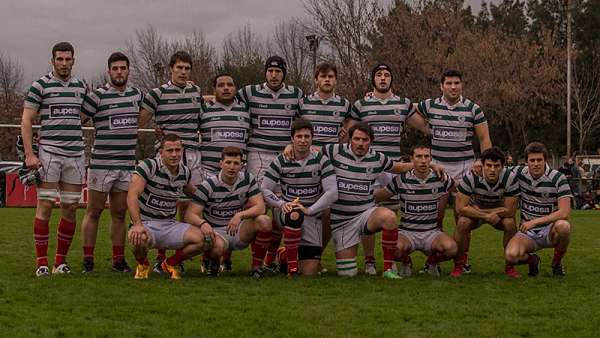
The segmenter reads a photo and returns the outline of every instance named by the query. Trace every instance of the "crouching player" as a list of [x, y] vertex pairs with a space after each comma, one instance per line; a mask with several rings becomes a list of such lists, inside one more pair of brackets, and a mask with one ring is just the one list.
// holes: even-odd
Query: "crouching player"
[[554, 247], [554, 256], [551, 263], [553, 275], [557, 277], [564, 277], [565, 273], [562, 263], [562, 259], [567, 250], [570, 240], [571, 226], [569, 222], [572, 194], [566, 177], [556, 170], [551, 169], [546, 163], [547, 153], [546, 147], [542, 143], [534, 142], [526, 146], [525, 153], [527, 165], [515, 168], [520, 191], [521, 221], [518, 232], [509, 242], [505, 250], [506, 260], [514, 264], [529, 264], [529, 275], [534, 276], [539, 273], [540, 259], [534, 252], [543, 248]]
[[271, 240], [271, 219], [265, 215], [265, 205], [254, 176], [248, 172], [241, 172], [242, 162], [242, 152], [239, 148], [228, 146], [223, 149], [220, 165], [221, 169], [218, 175], [209, 177], [198, 186], [192, 197], [192, 203], [186, 212], [185, 219], [192, 224], [210, 225], [214, 230], [216, 235], [213, 247], [204, 255], [211, 258], [208, 273], [213, 276], [218, 275], [222, 255], [227, 251], [243, 250], [252, 242], [252, 267], [251, 276], [260, 279], [263, 275], [262, 266], [263, 260]]
[[[338, 198], [338, 193], [335, 172], [329, 160], [320, 152], [311, 152], [313, 133], [313, 126], [308, 120], [298, 119], [292, 123], [291, 133], [294, 155], [293, 160], [289, 160], [282, 154], [276, 157], [265, 174], [261, 187], [264, 196], [268, 204], [274, 208], [273, 217], [277, 226], [283, 228], [284, 245], [288, 276], [293, 277], [299, 274], [310, 276], [318, 274], [322, 248], [322, 227], [321, 212], [329, 207]], [[279, 198], [274, 192], [279, 184], [282, 194]]]
[[177, 200], [185, 193], [191, 193], [195, 189], [189, 182], [191, 174], [189, 169], [181, 163], [182, 151], [183, 147], [180, 137], [174, 134], [167, 134], [162, 139], [159, 157], [145, 160], [139, 163], [134, 172], [127, 196], [127, 204], [132, 223], [128, 235], [137, 263], [135, 279], [147, 279], [150, 270], [147, 254], [148, 248], [164, 248], [176, 250], [174, 255], [162, 261], [161, 266], [163, 270], [168, 273], [171, 279], [180, 279], [179, 272], [175, 267], [184, 260], [200, 253], [212, 245], [214, 234], [209, 224], [203, 224], [199, 227], [175, 221]]
[[[514, 173], [505, 167], [505, 157], [502, 151], [496, 147], [484, 150], [481, 156], [482, 168], [482, 177], [471, 171], [465, 175], [458, 186], [456, 200], [456, 213], [459, 217], [453, 238], [457, 241], [458, 251], [453, 270], [450, 275], [457, 278], [463, 274], [467, 258], [466, 253], [469, 247], [470, 232], [484, 223], [488, 223], [496, 229], [504, 232], [503, 243], [503, 249], [516, 232], [515, 215], [518, 199], [518, 186]], [[507, 262], [505, 266], [505, 275], [515, 278], [520, 275], [511, 263]]]
[[439, 175], [431, 169], [431, 148], [427, 145], [416, 145], [411, 149], [410, 156], [414, 169], [396, 176], [385, 188], [377, 190], [375, 196], [377, 202], [384, 201], [396, 195], [400, 197], [402, 215], [398, 234], [396, 256], [402, 263], [399, 273], [400, 277], [409, 277], [412, 273], [412, 264], [410, 253], [417, 250], [428, 256], [426, 263], [426, 272], [433, 276], [439, 277], [440, 273], [439, 263], [454, 258], [457, 251], [456, 242], [439, 228], [437, 222], [439, 216], [442, 212], [439, 208], [447, 202], [448, 192], [452, 189], [454, 182], [452, 178], [445, 178]]

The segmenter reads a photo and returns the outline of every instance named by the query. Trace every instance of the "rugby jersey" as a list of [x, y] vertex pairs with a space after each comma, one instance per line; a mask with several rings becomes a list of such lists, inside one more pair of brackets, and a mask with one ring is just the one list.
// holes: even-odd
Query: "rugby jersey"
[[82, 108], [83, 113], [92, 118], [95, 131], [95, 138], [90, 161], [89, 169], [126, 170], [134, 170], [138, 129], [139, 107], [143, 99], [143, 94], [138, 88], [128, 87], [122, 92], [107, 84], [106, 86], [90, 92], [85, 98]]
[[425, 179], [418, 178], [413, 170], [395, 176], [393, 179], [385, 188], [391, 194], [399, 196], [401, 203], [401, 210], [402, 214], [401, 219], [400, 229], [415, 231], [428, 231], [438, 228], [437, 221], [439, 209], [439, 199], [451, 189], [454, 183], [453, 179], [449, 177], [445, 182], [431, 169], [428, 175]]
[[462, 178], [457, 188], [459, 192], [467, 196], [471, 197], [471, 204], [483, 209], [490, 209], [504, 206], [504, 197], [517, 197], [519, 192], [519, 187], [516, 181], [516, 176], [510, 169], [503, 168], [499, 175], [498, 181], [491, 186], [484, 177], [477, 175], [470, 171]]
[[308, 157], [302, 160], [287, 160], [282, 154], [277, 156], [273, 161], [265, 173], [264, 178], [270, 180], [275, 184], [281, 185], [282, 199], [286, 202], [291, 202], [298, 198], [300, 203], [304, 206], [308, 208], [314, 204], [320, 197], [323, 193], [321, 181], [325, 178], [335, 174], [334, 170], [328, 158], [321, 153], [311, 152]]
[[302, 118], [311, 122], [313, 126], [313, 144], [317, 146], [322, 146], [334, 143], [339, 143], [339, 134], [343, 125], [344, 120], [350, 117], [350, 111], [351, 107], [350, 102], [346, 99], [336, 95], [326, 100], [322, 100], [317, 93], [304, 97], [301, 101], [299, 111], [297, 117]]
[[84, 146], [82, 134], [80, 114], [83, 101], [86, 94], [86, 84], [72, 76], [66, 83], [56, 77], [51, 72], [32, 84], [25, 98], [24, 107], [39, 112], [41, 125], [39, 145], [47, 152], [64, 156], [79, 156], [83, 154]]
[[276, 92], [272, 91], [265, 83], [256, 85], [250, 85], [240, 89], [238, 94], [243, 101], [248, 105], [251, 121], [251, 125], [252, 131], [249, 140], [248, 147], [248, 151], [279, 153], [283, 151], [286, 145], [291, 142], [291, 125], [295, 116], [298, 114], [299, 102], [303, 95], [301, 90], [297, 87], [285, 85]]
[[544, 174], [536, 180], [530, 175], [528, 166], [517, 167], [515, 171], [520, 193], [521, 222], [528, 221], [548, 215], [557, 210], [558, 206], [558, 200], [566, 197], [571, 198], [573, 197], [566, 177], [561, 173], [553, 169], [552, 170], [547, 164]]
[[366, 155], [361, 158], [357, 158], [352, 151], [349, 144], [331, 144], [324, 147], [325, 153], [331, 162], [336, 175], [338, 187], [338, 200], [331, 205], [331, 223], [332, 229], [342, 226], [345, 222], [349, 221], [375, 205], [373, 194], [375, 181], [378, 175], [385, 171], [391, 171], [393, 167], [393, 161], [388, 158], [385, 154], [369, 149]]
[[209, 102], [204, 108], [200, 120], [200, 130], [202, 142], [200, 146], [202, 162], [203, 166], [214, 172], [218, 172], [220, 168], [219, 164], [223, 148], [227, 146], [234, 146], [240, 148], [245, 155], [246, 151], [246, 143], [248, 140], [250, 128], [250, 120], [248, 110], [246, 104], [237, 100], [228, 106], [218, 102]]
[[144, 190], [138, 199], [139, 203], [141, 220], [152, 220], [175, 219], [177, 208], [176, 204], [178, 199], [184, 196], [184, 189], [190, 179], [191, 174], [189, 169], [180, 162], [177, 175], [172, 175], [168, 169], [162, 162], [161, 157], [143, 160], [139, 163], [133, 173], [145, 178], [146, 184]]
[[192, 201], [200, 205], [204, 206], [203, 217], [212, 227], [222, 227], [227, 226], [232, 217], [237, 213], [244, 210], [248, 199], [260, 193], [255, 177], [251, 173], [245, 172], [240, 172], [235, 183], [231, 186], [224, 182], [221, 177], [221, 172], [216, 176], [211, 176], [200, 184], [192, 197]]
[[150, 90], [143, 100], [141, 107], [153, 115], [156, 125], [166, 133], [172, 133], [178, 135], [182, 140], [185, 149], [195, 150], [200, 151], [200, 145], [198, 129], [200, 115], [202, 110], [203, 98], [199, 87], [188, 83], [185, 87], [179, 87], [170, 81], [162, 86]]
[[473, 138], [475, 127], [476, 126], [488, 123], [480, 107], [472, 101], [461, 96], [459, 101], [453, 106], [448, 105], [442, 97], [438, 98], [430, 99], [418, 103], [418, 110], [427, 118], [431, 128], [432, 136], [431, 146], [433, 159], [439, 162], [458, 162], [474, 159]]
[[401, 136], [407, 119], [415, 112], [411, 102], [408, 98], [402, 98], [396, 95], [394, 95], [386, 99], [380, 99], [374, 96], [367, 96], [355, 102], [352, 108], [351, 117], [356, 120], [360, 121], [367, 122], [374, 132], [374, 139], [371, 146], [375, 151], [383, 152], [387, 156], [394, 160], [400, 160], [401, 156]]

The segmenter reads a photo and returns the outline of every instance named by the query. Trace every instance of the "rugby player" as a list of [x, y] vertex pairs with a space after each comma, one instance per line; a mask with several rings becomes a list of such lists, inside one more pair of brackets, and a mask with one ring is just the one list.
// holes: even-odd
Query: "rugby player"
[[565, 277], [565, 271], [562, 263], [562, 259], [566, 252], [570, 241], [571, 226], [569, 219], [571, 210], [572, 194], [566, 177], [556, 170], [550, 168], [546, 162], [548, 152], [545, 146], [538, 142], [532, 142], [525, 149], [525, 158], [528, 165], [515, 168], [517, 181], [519, 185], [520, 195], [521, 222], [519, 226], [519, 231], [509, 242], [505, 249], [506, 260], [513, 264], [522, 264], [527, 263], [529, 267], [529, 276], [535, 276], [539, 273], [540, 257], [534, 253], [543, 248], [554, 248], [554, 254], [551, 264], [553, 276], [558, 277]]
[[83, 272], [88, 273], [94, 270], [94, 252], [100, 216], [104, 209], [107, 198], [109, 198], [111, 219], [110, 232], [112, 243], [112, 270], [116, 272], [131, 272], [130, 268], [125, 260], [124, 252], [125, 238], [125, 215], [127, 208], [127, 193], [132, 172], [135, 168], [135, 159], [138, 128], [139, 106], [143, 98], [142, 90], [128, 85], [129, 65], [129, 58], [121, 52], [114, 52], [108, 59], [108, 69], [109, 83], [102, 87], [87, 94], [82, 109], [83, 113], [92, 119], [95, 129], [95, 136], [87, 178], [88, 188], [88, 204], [82, 224], [83, 252]]
[[[482, 175], [477, 175], [472, 171], [467, 173], [458, 185], [455, 206], [456, 212], [459, 216], [454, 235], [454, 239], [457, 243], [458, 249], [454, 267], [451, 276], [458, 277], [463, 274], [466, 260], [465, 252], [467, 251], [469, 243], [469, 233], [486, 222], [496, 229], [504, 232], [503, 243], [503, 249], [516, 232], [515, 213], [518, 202], [518, 196], [519, 190], [514, 173], [505, 167], [505, 157], [501, 150], [495, 146], [484, 151], [481, 156], [482, 168]], [[505, 275], [515, 278], [519, 276], [518, 272], [510, 262], [505, 264]]]
[[222, 158], [220, 162], [221, 170], [216, 176], [210, 176], [198, 186], [192, 198], [192, 203], [186, 212], [185, 220], [193, 224], [210, 224], [216, 234], [214, 246], [204, 255], [210, 257], [211, 261], [208, 270], [209, 275], [216, 276], [219, 271], [221, 257], [225, 251], [241, 250], [246, 248], [252, 241], [252, 268], [251, 275], [256, 278], [261, 278], [263, 274], [262, 267], [263, 259], [270, 242], [271, 230], [271, 219], [265, 215], [265, 205], [254, 175], [245, 171], [241, 171], [243, 153], [238, 147], [226, 146], [222, 152]]
[[[384, 188], [377, 190], [375, 197], [377, 201], [383, 201], [397, 194], [402, 202], [402, 215], [396, 243], [397, 248], [396, 257], [403, 263], [399, 271], [399, 277], [409, 277], [412, 273], [412, 261], [409, 253], [418, 250], [428, 256], [426, 263], [426, 272], [433, 276], [440, 277], [440, 270], [439, 263], [454, 258], [457, 251], [457, 246], [455, 241], [438, 227], [437, 220], [441, 212], [440, 208], [448, 198], [448, 194], [455, 181], [451, 178], [444, 178], [431, 169], [431, 149], [428, 145], [418, 144], [413, 147], [410, 152], [410, 157], [414, 170], [395, 176], [391, 182]], [[392, 270], [389, 274], [396, 274]]]
[[175, 253], [161, 262], [162, 271], [166, 272], [171, 279], [180, 279], [179, 270], [175, 268], [184, 260], [194, 256], [211, 247], [214, 242], [214, 231], [207, 222], [190, 224], [176, 221], [177, 201], [183, 193], [192, 194], [196, 189], [190, 182], [191, 174], [189, 169], [182, 162], [183, 146], [181, 138], [175, 134], [165, 134], [162, 138], [159, 150], [159, 156], [145, 160], [139, 163], [132, 177], [127, 197], [127, 204], [132, 223], [128, 235], [137, 263], [135, 279], [148, 279], [150, 268], [147, 256], [148, 248], [155, 248], [176, 249]]
[[[81, 108], [86, 92], [86, 84], [71, 75], [74, 62], [74, 47], [68, 42], [60, 42], [53, 46], [51, 59], [52, 71], [32, 84], [25, 98], [21, 126], [26, 168], [39, 170], [41, 181], [37, 186], [37, 203], [33, 229], [37, 268], [35, 273], [37, 277], [49, 276], [48, 259], [49, 222], [55, 201], [60, 197], [61, 216], [57, 231], [57, 245], [54, 265], [52, 269], [52, 274], [67, 274], [72, 271], [65, 260], [76, 228], [76, 211], [81, 195], [85, 172], [84, 146], [81, 125]], [[39, 115], [42, 127], [39, 133], [39, 153], [35, 154], [33, 148], [33, 124]]]
[[[293, 122], [291, 133], [294, 155], [293, 160], [288, 159], [282, 154], [276, 157], [265, 174], [261, 187], [262, 192], [268, 204], [274, 208], [273, 217], [278, 227], [283, 228], [283, 234], [288, 276], [293, 277], [299, 274], [313, 276], [319, 273], [320, 260], [323, 248], [322, 239], [322, 211], [327, 209], [338, 198], [338, 193], [335, 173], [330, 161], [321, 152], [312, 152], [311, 148], [315, 127], [306, 119], [297, 119]], [[282, 193], [280, 198], [274, 192], [279, 184]]]

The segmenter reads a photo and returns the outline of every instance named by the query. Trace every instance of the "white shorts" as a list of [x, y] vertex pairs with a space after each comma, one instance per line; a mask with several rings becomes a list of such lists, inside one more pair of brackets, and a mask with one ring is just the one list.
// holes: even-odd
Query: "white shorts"
[[550, 235], [552, 228], [554, 224], [551, 224], [531, 229], [524, 233], [522, 232], [517, 232], [517, 236], [522, 236], [531, 240], [534, 242], [534, 251], [537, 251], [543, 248], [547, 248], [554, 247], [550, 239]]
[[435, 229], [427, 231], [412, 231], [404, 229], [399, 229], [399, 236], [403, 236], [410, 242], [411, 246], [411, 251], [420, 251], [428, 256], [432, 254], [432, 244], [438, 236], [444, 233], [439, 229]]
[[227, 226], [219, 227], [214, 227], [214, 232], [225, 241], [225, 246], [229, 251], [242, 250], [248, 247], [249, 243], [245, 242], [241, 240], [240, 235], [241, 230], [244, 226], [246, 224], [246, 220], [241, 222], [235, 235], [232, 236], [227, 233]]
[[360, 243], [361, 239], [361, 235], [369, 234], [367, 227], [368, 219], [377, 207], [371, 207], [356, 217], [344, 223], [336, 225], [334, 229], [333, 225], [331, 237], [334, 243], [336, 253], [337, 252], [352, 247]]
[[[301, 246], [313, 246], [322, 247], [322, 222], [320, 217], [314, 216], [304, 215], [304, 221], [301, 227], [302, 231], [302, 235], [300, 243]], [[278, 226], [282, 229], [284, 225], [283, 216], [281, 209], [277, 208], [273, 210], [273, 218]]]
[[38, 157], [41, 163], [40, 176], [41, 174], [41, 181], [51, 183], [63, 182], [69, 184], [81, 185], [84, 183], [85, 173], [85, 157], [84, 153], [79, 156], [64, 156], [52, 154], [45, 151], [42, 145], [40, 145]]
[[172, 249], [179, 249], [183, 247], [185, 243], [184, 240], [184, 235], [190, 226], [188, 223], [178, 222], [174, 220], [154, 220], [150, 221], [142, 221], [142, 223], [149, 232], [151, 237], [150, 239], [151, 247], [155, 248]]
[[472, 169], [474, 161], [473, 159], [469, 160], [453, 162], [445, 162], [433, 161], [433, 163], [443, 166], [446, 171], [446, 173], [456, 181], [458, 182]]
[[131, 178], [132, 172], [127, 170], [117, 170], [95, 169], [88, 169], [87, 181], [88, 189], [103, 193], [112, 192], [127, 192]]
[[[273, 161], [278, 155], [277, 153], [263, 152], [255, 152], [253, 151], [248, 153], [248, 161], [247, 170], [251, 173], [256, 177], [257, 183], [260, 186], [265, 173]], [[273, 191], [276, 193], [280, 192], [280, 188], [278, 184], [278, 191]]]

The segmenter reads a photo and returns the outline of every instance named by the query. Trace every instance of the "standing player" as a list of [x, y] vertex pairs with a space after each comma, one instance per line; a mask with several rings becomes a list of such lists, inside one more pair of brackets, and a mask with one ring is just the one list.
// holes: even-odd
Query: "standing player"
[[[336, 177], [330, 162], [321, 152], [311, 152], [313, 133], [315, 128], [309, 121], [302, 119], [296, 119], [292, 125], [291, 133], [294, 155], [294, 160], [288, 160], [282, 153], [272, 162], [264, 177], [261, 187], [264, 196], [268, 204], [274, 208], [273, 217], [278, 227], [283, 228], [283, 233], [288, 276], [292, 277], [298, 274], [313, 276], [319, 272], [319, 264], [323, 248], [322, 239], [322, 211], [327, 209], [338, 197]], [[283, 195], [279, 198], [274, 192], [279, 185]]]
[[[451, 276], [458, 277], [463, 274], [466, 261], [466, 255], [469, 245], [469, 233], [484, 223], [488, 223], [495, 228], [504, 232], [503, 249], [516, 232], [515, 213], [518, 201], [519, 188], [514, 173], [505, 167], [505, 156], [499, 148], [494, 147], [484, 151], [481, 156], [482, 168], [482, 176], [478, 175], [471, 171], [464, 176], [457, 188], [456, 203], [456, 212], [459, 216], [454, 235], [458, 248], [455, 264]], [[513, 265], [507, 262], [505, 268], [505, 275], [514, 278], [520, 276]]]
[[448, 194], [454, 183], [452, 177], [445, 180], [431, 169], [431, 150], [429, 146], [417, 145], [411, 149], [410, 156], [414, 169], [394, 177], [392, 181], [383, 189], [377, 190], [376, 199], [381, 202], [395, 195], [399, 196], [402, 202], [402, 215], [397, 242], [397, 250], [396, 255], [403, 264], [399, 273], [402, 278], [412, 275], [412, 261], [410, 256], [411, 252], [418, 250], [428, 256], [426, 263], [426, 271], [433, 276], [440, 276], [439, 263], [454, 258], [457, 251], [456, 242], [438, 227], [437, 220], [441, 212], [440, 207], [448, 199]]
[[[85, 171], [84, 145], [82, 135], [80, 113], [86, 90], [85, 84], [71, 75], [74, 60], [74, 48], [69, 42], [61, 42], [53, 46], [51, 63], [53, 68], [52, 72], [33, 83], [25, 99], [21, 127], [25, 156], [25, 163], [28, 169], [39, 169], [41, 181], [37, 186], [37, 204], [33, 230], [37, 264], [36, 277], [49, 276], [47, 252], [49, 235], [49, 222], [55, 201], [60, 196], [61, 216], [57, 231], [57, 247], [52, 274], [64, 274], [72, 272], [66, 261], [66, 257], [76, 228], [76, 211], [81, 194]], [[42, 128], [39, 133], [39, 152], [37, 157], [33, 150], [33, 123], [39, 114]]]
[[529, 263], [529, 275], [534, 276], [539, 273], [540, 259], [534, 252], [543, 248], [554, 247], [554, 254], [551, 265], [554, 277], [564, 277], [565, 273], [562, 263], [562, 259], [566, 252], [570, 241], [571, 226], [568, 219], [570, 215], [572, 194], [566, 177], [546, 164], [547, 152], [546, 148], [542, 143], [532, 142], [525, 149], [525, 158], [528, 166], [517, 167], [515, 171], [520, 189], [521, 222], [518, 233], [510, 240], [506, 248], [506, 260], [513, 264]]
[[184, 192], [192, 194], [195, 189], [190, 183], [191, 172], [181, 161], [183, 151], [182, 140], [176, 134], [165, 134], [161, 141], [159, 156], [142, 161], [137, 167], [132, 178], [127, 197], [127, 204], [132, 223], [128, 236], [132, 245], [137, 264], [135, 279], [147, 279], [150, 270], [147, 254], [148, 248], [159, 248], [176, 249], [175, 254], [161, 262], [162, 271], [168, 273], [171, 279], [180, 279], [179, 272], [175, 267], [184, 260], [194, 256], [211, 247], [214, 239], [214, 233], [211, 227], [206, 223], [197, 223], [189, 224], [176, 221], [177, 201]]
[[126, 200], [129, 183], [131, 179], [131, 173], [135, 168], [135, 158], [138, 128], [139, 106], [143, 98], [142, 92], [137, 88], [128, 86], [129, 60], [126, 55], [116, 51], [108, 59], [108, 73], [110, 80], [107, 85], [87, 94], [82, 109], [84, 114], [92, 118], [96, 132], [87, 179], [88, 185], [88, 202], [86, 212], [82, 224], [83, 252], [83, 273], [93, 272], [94, 266], [94, 249], [96, 241], [99, 220], [108, 196], [110, 203], [111, 222], [110, 229], [112, 244], [112, 270], [116, 272], [130, 272], [131, 270], [124, 258]]
[[[298, 114], [299, 102], [303, 95], [302, 91], [298, 88], [284, 83], [287, 67], [286, 63], [280, 56], [270, 56], [265, 63], [265, 72], [266, 82], [262, 84], [249, 85], [239, 90], [239, 96], [248, 105], [251, 121], [251, 133], [248, 145], [248, 171], [255, 176], [260, 187], [265, 172], [277, 155], [283, 151], [286, 145], [290, 143], [290, 130], [294, 117]], [[277, 267], [274, 263], [275, 254], [281, 240], [281, 233], [274, 228], [271, 243], [265, 261], [266, 267], [272, 271]]]
[[[367, 122], [376, 135], [371, 147], [376, 151], [381, 152], [396, 162], [401, 159], [401, 137], [406, 123], [426, 135], [430, 133], [427, 123], [420, 114], [413, 114], [415, 112], [410, 99], [399, 96], [393, 93], [392, 86], [393, 74], [391, 69], [387, 64], [381, 63], [373, 68], [371, 74], [372, 93], [355, 102], [352, 108], [351, 118], [354, 120]], [[365, 272], [371, 275], [376, 275], [374, 250], [375, 246], [374, 236], [363, 236], [362, 241], [365, 254]], [[387, 185], [394, 176], [389, 173], [382, 173], [376, 184], [383, 187]], [[398, 199], [394, 198], [384, 205], [395, 211], [399, 208]]]
[[271, 221], [265, 214], [265, 204], [254, 176], [246, 171], [241, 172], [243, 154], [239, 148], [227, 146], [222, 150], [221, 171], [215, 176], [210, 176], [198, 186], [196, 191], [192, 198], [193, 202], [186, 212], [186, 220], [193, 224], [209, 223], [216, 233], [214, 247], [205, 255], [210, 256], [211, 260], [208, 270], [209, 275], [215, 276], [219, 273], [220, 259], [224, 252], [245, 249], [252, 241], [252, 270], [251, 275], [256, 278], [261, 278], [263, 274], [262, 269], [263, 259], [270, 241]]

